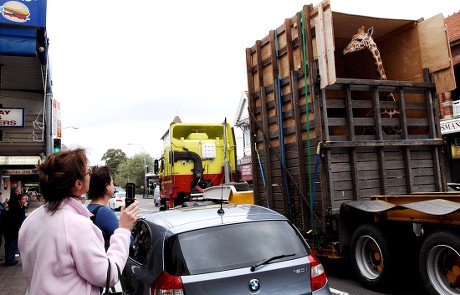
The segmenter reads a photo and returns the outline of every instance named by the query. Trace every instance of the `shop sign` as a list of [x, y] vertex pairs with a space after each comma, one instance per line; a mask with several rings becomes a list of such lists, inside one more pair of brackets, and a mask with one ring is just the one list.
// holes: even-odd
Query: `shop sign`
[[42, 159], [38, 156], [0, 156], [0, 165], [38, 165], [41, 160]]
[[252, 162], [252, 161], [251, 157], [243, 157], [243, 158], [236, 160], [238, 161], [238, 165], [240, 165], [251, 164]]
[[37, 174], [38, 172], [38, 170], [36, 169], [7, 169], [5, 170], [1, 170], [2, 175], [28, 175]]
[[24, 108], [0, 108], [0, 127], [4, 128], [11, 127], [25, 127], [24, 112]]
[[450, 120], [445, 120], [440, 122], [441, 132], [441, 134], [447, 134], [460, 132], [460, 119], [454, 119]]
[[61, 118], [60, 117], [61, 113], [60, 112], [60, 103], [58, 100], [54, 99], [52, 101], [52, 134], [53, 136], [61, 138], [62, 136]]
[[47, 0], [22, 0], [20, 1], [6, 1], [2, 2], [2, 8], [0, 11], [0, 23], [8, 24], [9, 25], [33, 27], [46, 27], [46, 14]]

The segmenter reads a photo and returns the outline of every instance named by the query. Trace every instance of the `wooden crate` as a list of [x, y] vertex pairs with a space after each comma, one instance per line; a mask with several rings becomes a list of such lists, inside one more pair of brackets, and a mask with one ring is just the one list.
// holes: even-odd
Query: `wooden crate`
[[[374, 194], [395, 194], [446, 189], [442, 153], [443, 143], [441, 139], [436, 91], [441, 92], [455, 88], [455, 82], [449, 77], [453, 67], [447, 62], [450, 51], [432, 52], [432, 43], [424, 32], [445, 29], [436, 17], [428, 22], [380, 19], [333, 12], [329, 1], [324, 1], [317, 6], [304, 6], [302, 10], [246, 50], [248, 78], [249, 116], [253, 137], [252, 148], [255, 203], [270, 207], [287, 216], [301, 229], [319, 228], [326, 233], [328, 226], [335, 228], [333, 220], [338, 213], [342, 203], [351, 200], [365, 199]], [[381, 53], [389, 80], [378, 80], [372, 58], [366, 51], [344, 57], [342, 50], [361, 26], [374, 27], [373, 35]], [[398, 110], [399, 117], [389, 118], [379, 115], [383, 109]], [[390, 93], [396, 100], [387, 100]]]

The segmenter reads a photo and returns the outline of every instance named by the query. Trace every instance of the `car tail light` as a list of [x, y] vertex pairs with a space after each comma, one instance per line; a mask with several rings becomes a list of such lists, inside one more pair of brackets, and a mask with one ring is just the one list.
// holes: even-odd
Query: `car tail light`
[[182, 295], [184, 294], [182, 281], [180, 277], [170, 275], [164, 272], [151, 284], [151, 295]]
[[323, 287], [327, 283], [327, 279], [325, 271], [322, 265], [317, 257], [312, 253], [308, 256], [311, 264], [310, 274], [311, 272], [311, 287], [312, 291], [318, 290], [319, 289]]

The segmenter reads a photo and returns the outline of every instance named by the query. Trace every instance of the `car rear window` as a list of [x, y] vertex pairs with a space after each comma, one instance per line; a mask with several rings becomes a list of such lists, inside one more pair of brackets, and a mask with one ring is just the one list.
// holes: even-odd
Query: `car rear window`
[[273, 262], [289, 260], [307, 256], [309, 251], [305, 243], [296, 230], [286, 221], [261, 221], [236, 224], [202, 229], [175, 235], [165, 241], [165, 261], [166, 271], [173, 275], [191, 275], [228, 270], [244, 267], [248, 267], [274, 256], [295, 254], [295, 256], [286, 257]]

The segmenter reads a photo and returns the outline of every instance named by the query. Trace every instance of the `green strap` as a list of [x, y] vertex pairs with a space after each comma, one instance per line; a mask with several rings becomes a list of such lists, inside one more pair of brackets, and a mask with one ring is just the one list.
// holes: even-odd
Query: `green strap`
[[308, 96], [309, 94], [309, 85], [307, 79], [308, 74], [307, 69], [307, 60], [305, 28], [305, 19], [304, 10], [302, 10], [302, 38], [303, 60], [304, 84], [305, 89], [306, 103], [306, 117], [307, 141], [307, 152], [308, 172], [308, 176], [310, 196], [310, 215], [312, 228], [314, 232], [316, 232], [314, 216], [314, 192], [312, 191], [311, 166], [311, 147], [310, 149], [311, 143], [310, 133], [309, 110]]

